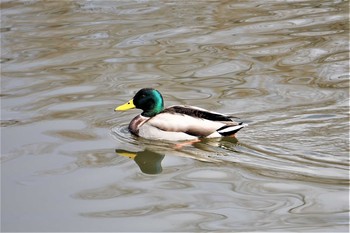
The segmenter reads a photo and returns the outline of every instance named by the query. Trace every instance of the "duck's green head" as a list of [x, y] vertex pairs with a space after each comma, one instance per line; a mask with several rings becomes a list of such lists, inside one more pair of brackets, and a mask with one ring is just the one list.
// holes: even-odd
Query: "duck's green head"
[[142, 115], [147, 117], [151, 117], [161, 112], [164, 108], [163, 100], [162, 96], [159, 91], [156, 90], [151, 88], [143, 88], [137, 92], [133, 99], [132, 99], [126, 103], [115, 108], [115, 111], [122, 111], [134, 108], [142, 109], [143, 110]]

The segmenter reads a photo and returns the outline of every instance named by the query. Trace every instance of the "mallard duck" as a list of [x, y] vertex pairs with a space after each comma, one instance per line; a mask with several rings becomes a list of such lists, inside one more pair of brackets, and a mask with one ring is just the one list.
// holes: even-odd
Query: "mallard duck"
[[164, 103], [162, 95], [158, 90], [151, 88], [143, 88], [137, 92], [135, 96], [128, 102], [115, 108], [115, 111], [122, 111], [137, 108], [143, 110], [141, 114], [136, 116], [129, 124], [129, 131], [133, 134], [144, 138], [151, 139], [176, 141], [187, 140], [194, 140], [205, 137], [210, 138], [228, 136], [233, 136], [241, 129], [248, 125], [245, 123], [233, 121], [230, 116], [224, 115], [219, 113], [206, 110], [198, 107], [181, 105], [174, 105], [164, 109]]

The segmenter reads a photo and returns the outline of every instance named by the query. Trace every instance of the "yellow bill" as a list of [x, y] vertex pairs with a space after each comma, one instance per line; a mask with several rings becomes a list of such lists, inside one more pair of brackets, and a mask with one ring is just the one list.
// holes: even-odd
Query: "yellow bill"
[[131, 159], [134, 159], [137, 155], [137, 153], [127, 152], [118, 152], [119, 155], [127, 157]]
[[115, 108], [114, 111], [123, 111], [135, 108], [136, 107], [133, 102], [133, 99], [131, 100], [126, 103]]

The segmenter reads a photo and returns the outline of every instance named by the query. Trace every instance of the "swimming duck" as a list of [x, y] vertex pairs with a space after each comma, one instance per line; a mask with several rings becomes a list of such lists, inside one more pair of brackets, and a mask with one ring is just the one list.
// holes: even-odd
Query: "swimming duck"
[[143, 88], [137, 92], [135, 96], [128, 102], [115, 108], [115, 111], [122, 111], [137, 108], [143, 110], [141, 114], [136, 116], [129, 124], [129, 131], [133, 134], [144, 138], [151, 139], [175, 141], [188, 140], [194, 140], [205, 137], [210, 138], [228, 136], [233, 136], [241, 129], [248, 125], [245, 123], [233, 121], [230, 116], [225, 115], [198, 107], [181, 105], [174, 105], [164, 109], [164, 103], [162, 95], [158, 90], [151, 88]]

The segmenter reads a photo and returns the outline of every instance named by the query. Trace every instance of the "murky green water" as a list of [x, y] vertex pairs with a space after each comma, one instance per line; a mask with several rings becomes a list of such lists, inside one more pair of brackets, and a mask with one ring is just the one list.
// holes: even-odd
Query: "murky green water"
[[[349, 96], [348, 1], [283, 1], [264, 1], [1, 1], [1, 231], [276, 231], [319, 231], [336, 232], [349, 230], [349, 140]], [[166, 105], [189, 104], [216, 111], [233, 114], [250, 124], [238, 134], [238, 139], [208, 140], [175, 151], [173, 143], [148, 141], [133, 137], [127, 130], [128, 123], [139, 111], [135, 110], [121, 113], [113, 113], [114, 107], [128, 100], [142, 87], [154, 87], [161, 91], [166, 100]]]

